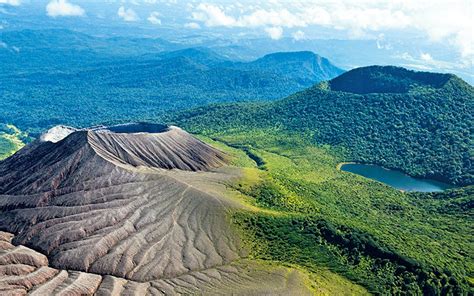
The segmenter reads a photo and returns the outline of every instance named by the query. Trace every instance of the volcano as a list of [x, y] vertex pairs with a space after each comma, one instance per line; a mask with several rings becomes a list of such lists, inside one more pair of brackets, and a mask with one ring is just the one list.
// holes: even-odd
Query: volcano
[[227, 195], [225, 183], [239, 176], [239, 169], [227, 165], [228, 155], [199, 140], [178, 127], [144, 123], [134, 123], [107, 127], [96, 127], [85, 129], [58, 126], [51, 129], [35, 141], [0, 163], [0, 293], [43, 295], [122, 295], [227, 294], [294, 294], [303, 295], [308, 293], [304, 284], [307, 276], [296, 270], [252, 261], [247, 258], [248, 250], [237, 231], [230, 222], [229, 215], [243, 206]]

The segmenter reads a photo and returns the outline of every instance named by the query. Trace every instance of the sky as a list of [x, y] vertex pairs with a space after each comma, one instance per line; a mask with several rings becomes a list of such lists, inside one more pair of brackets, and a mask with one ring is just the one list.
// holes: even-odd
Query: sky
[[426, 43], [448, 47], [456, 57], [448, 61], [443, 60], [432, 52], [420, 49], [416, 54], [402, 51], [397, 53], [401, 59], [422, 65], [428, 68], [438, 68], [454, 63], [457, 68], [473, 68], [474, 50], [474, 0], [351, 0], [299, 0], [213, 1], [149, 0], [104, 0], [100, 1], [80, 0], [0, 0], [0, 14], [7, 6], [11, 12], [16, 8], [33, 9], [34, 4], [37, 12], [53, 19], [75, 18], [85, 20], [97, 18], [108, 19], [112, 22], [121, 22], [137, 26], [149, 26], [159, 28], [177, 28], [197, 34], [210, 32], [223, 35], [232, 34], [240, 36], [258, 36], [272, 40], [288, 38], [298, 41], [310, 39], [329, 38], [356, 40], [374, 39], [380, 49], [388, 49], [400, 41], [409, 43], [413, 40], [422, 40]]

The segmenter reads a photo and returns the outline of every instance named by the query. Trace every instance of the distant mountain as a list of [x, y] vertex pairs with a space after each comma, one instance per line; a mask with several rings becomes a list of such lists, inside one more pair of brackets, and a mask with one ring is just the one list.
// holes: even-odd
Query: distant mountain
[[[261, 56], [274, 52], [285, 52], [307, 50], [315, 52], [325, 57], [342, 68], [347, 69], [377, 64], [402, 66], [417, 70], [429, 68], [433, 71], [442, 72], [448, 71], [457, 75], [472, 85], [474, 84], [474, 66], [460, 63], [458, 53], [447, 43], [441, 43], [435, 44], [422, 38], [416, 40], [418, 49], [414, 47], [411, 41], [397, 39], [392, 41], [376, 39], [368, 39], [360, 40], [356, 39], [346, 40], [327, 36], [320, 39], [307, 38], [296, 41], [290, 37], [282, 38], [278, 40], [271, 40], [267, 38], [241, 39], [231, 42], [223, 40], [216, 40], [208, 41], [205, 45], [224, 55], [245, 60], [253, 60]], [[428, 63], [420, 58], [419, 48], [430, 48], [429, 53], [441, 63]]]
[[97, 37], [74, 31], [62, 29], [49, 29], [45, 30], [3, 31], [0, 37], [0, 58], [2, 62], [1, 74], [6, 73], [10, 74], [17, 71], [23, 73], [27, 71], [61, 70], [79, 67], [85, 67], [86, 65], [109, 61], [116, 61], [121, 58], [133, 56], [137, 57], [142, 55], [180, 49], [182, 45], [155, 38]]
[[266, 103], [222, 105], [197, 109], [177, 116], [174, 120], [189, 129], [197, 131], [225, 130], [230, 128], [243, 130], [272, 128], [279, 127], [282, 131], [301, 134], [309, 132], [316, 143], [342, 147], [350, 154], [349, 158], [358, 162], [379, 164], [387, 167], [400, 169], [414, 176], [431, 177], [457, 184], [465, 185], [474, 183], [474, 175], [472, 159], [472, 143], [474, 136], [474, 88], [454, 75], [410, 71], [402, 68], [374, 66], [352, 70], [332, 80], [320, 84], [282, 100]]
[[262, 77], [269, 76], [279, 80], [283, 77], [295, 82], [302, 88], [312, 86], [315, 82], [320, 81], [328, 80], [345, 72], [334, 65], [327, 59], [312, 52], [281, 52], [270, 54], [251, 62], [238, 62], [230, 60], [214, 51], [210, 49], [201, 47], [197, 48], [190, 48], [169, 52], [161, 53], [153, 58], [167, 61], [176, 58], [186, 58], [196, 64], [216, 69], [216, 71], [227, 69], [257, 73]]
[[327, 59], [309, 51], [302, 51], [300, 52], [282, 52], [265, 55], [265, 56], [253, 62], [245, 64], [248, 69], [252, 69], [271, 72], [283, 75], [287, 75], [291, 74], [301, 85], [310, 85], [317, 81], [328, 80], [341, 74], [345, 71], [335, 66]]
[[174, 58], [184, 57], [194, 61], [200, 64], [209, 66], [222, 64], [229, 61], [228, 59], [207, 48], [201, 47], [194, 48], [187, 48], [179, 50], [169, 52], [165, 52], [158, 55], [157, 58], [166, 60]]
[[2, 32], [1, 41], [10, 46], [15, 46], [21, 50], [34, 51], [40, 51], [44, 49], [51, 51], [60, 51], [64, 50], [75, 51], [91, 51], [111, 55], [139, 55], [152, 52], [160, 52], [179, 49], [183, 47], [176, 43], [171, 42], [158, 38], [140, 38], [91, 36], [80, 32], [63, 29], [29, 30], [7, 31]]
[[95, 37], [67, 30], [25, 30], [16, 33], [10, 32], [1, 37], [6, 46], [0, 49], [0, 57], [3, 62], [0, 76], [2, 80], [0, 102], [5, 108], [0, 109], [0, 123], [12, 123], [29, 132], [34, 132], [59, 124], [83, 126], [118, 120], [134, 120], [155, 118], [167, 112], [214, 103], [279, 99], [323, 80], [333, 78], [342, 71], [323, 58], [308, 52], [282, 53], [267, 56], [252, 62], [245, 63], [230, 60], [207, 48], [181, 48], [177, 45], [158, 39], [134, 39], [119, 37], [109, 38]]

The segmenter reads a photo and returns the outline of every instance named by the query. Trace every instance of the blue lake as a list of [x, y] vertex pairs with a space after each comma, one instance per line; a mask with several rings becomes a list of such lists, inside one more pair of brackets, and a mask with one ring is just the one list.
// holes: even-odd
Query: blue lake
[[397, 189], [407, 191], [430, 192], [437, 192], [451, 188], [455, 186], [434, 180], [429, 179], [415, 178], [396, 170], [387, 169], [377, 165], [359, 164], [343, 164], [340, 169], [343, 171], [354, 173], [386, 184]]

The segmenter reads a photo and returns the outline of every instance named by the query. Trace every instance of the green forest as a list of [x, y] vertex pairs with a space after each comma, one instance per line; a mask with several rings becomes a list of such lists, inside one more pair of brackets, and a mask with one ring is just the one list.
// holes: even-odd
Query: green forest
[[[252, 251], [251, 258], [297, 267], [309, 272], [316, 282], [328, 270], [362, 286], [372, 294], [418, 295], [467, 295], [474, 290], [474, 235], [472, 231], [474, 195], [472, 161], [474, 91], [472, 87], [453, 75], [432, 76], [392, 67], [371, 67], [349, 71], [336, 79], [321, 83], [281, 100], [266, 102], [237, 103], [213, 105], [167, 115], [155, 116], [153, 121], [178, 125], [230, 155], [232, 165], [242, 168], [243, 176], [227, 186], [253, 209], [233, 212], [230, 218]], [[456, 184], [457, 188], [438, 193], [406, 193], [374, 181], [338, 169], [338, 164], [348, 161], [377, 164], [402, 170], [413, 176], [431, 177]], [[0, 135], [0, 146], [4, 157], [21, 146], [21, 142], [29, 139], [13, 126], [3, 126]], [[377, 89], [350, 88], [367, 75]], [[130, 115], [133, 120], [145, 119], [139, 116]]]
[[247, 202], [255, 207], [252, 211], [240, 211], [233, 214], [232, 221], [245, 235], [247, 244], [251, 246], [253, 258], [299, 266], [317, 276], [326, 269], [339, 274], [364, 287], [370, 292], [376, 294], [417, 295], [461, 295], [473, 290], [472, 276], [474, 272], [472, 246], [474, 237], [472, 231], [474, 186], [455, 189], [440, 193], [404, 193], [382, 184], [353, 174], [339, 171], [336, 165], [345, 160], [345, 151], [329, 145], [316, 145], [293, 134], [270, 129], [249, 129], [245, 131], [231, 131], [208, 132], [202, 139], [234, 156], [233, 164], [244, 168], [244, 177], [228, 186], [246, 198]]
[[474, 0], [438, 1], [375, 0], [371, 1], [264, 0], [258, 1], [191, 0], [0, 0], [0, 294], [103, 295], [317, 295], [474, 296]]
[[[474, 122], [474, 88], [453, 75], [427, 73], [428, 76], [439, 75], [445, 80], [444, 84], [435, 87], [428, 84], [423, 84], [421, 79], [416, 83], [409, 79], [393, 77], [389, 79], [386, 71], [406, 72], [408, 76], [412, 71], [391, 67], [369, 67], [374, 76], [377, 74], [385, 80], [399, 79], [400, 90], [405, 89], [403, 93], [393, 91], [392, 87], [383, 92], [362, 94], [332, 90], [330, 85], [334, 82], [323, 83], [279, 101], [264, 103], [217, 105], [195, 109], [177, 116], [178, 123], [193, 131], [204, 133], [219, 131], [244, 131], [250, 129], [266, 129], [271, 128], [285, 133], [301, 135], [316, 144], [327, 144], [345, 151], [347, 161], [378, 164], [388, 168], [400, 169], [413, 176], [429, 177], [454, 184], [463, 185], [472, 184], [474, 180], [473, 162]], [[363, 68], [350, 71], [335, 79], [340, 84], [344, 77], [349, 86], [368, 70]]]
[[0, 124], [0, 160], [1, 160], [10, 156], [20, 149], [25, 145], [24, 143], [30, 140], [27, 134], [21, 131], [13, 125], [6, 124]]
[[160, 40], [131, 40], [124, 38], [103, 39], [65, 30], [34, 31], [26, 30], [19, 33], [6, 32], [1, 40], [22, 47], [21, 54], [16, 55], [6, 51], [0, 51], [1, 66], [0, 71], [0, 123], [12, 123], [35, 136], [54, 125], [63, 124], [82, 127], [117, 121], [153, 120], [167, 113], [213, 103], [272, 100], [282, 98], [321, 81], [330, 79], [344, 72], [324, 58], [312, 52], [298, 52], [269, 54], [253, 61], [244, 62], [231, 60], [206, 48], [186, 48]]
[[[472, 163], [473, 147], [473, 114], [474, 92], [471, 86], [453, 75], [441, 75], [437, 84], [424, 83], [437, 80], [404, 69], [389, 67], [374, 67], [367, 69], [349, 71], [337, 79], [339, 89], [344, 75], [349, 85], [361, 75], [371, 74], [372, 80], [398, 80], [399, 88], [383, 88], [385, 81], [375, 81], [379, 86], [376, 93], [358, 90], [350, 93], [347, 84], [345, 91], [333, 90], [333, 81], [326, 82], [282, 100], [273, 102], [219, 105], [182, 112], [167, 120], [200, 135], [210, 143], [236, 156], [236, 165], [247, 168], [243, 179], [230, 186], [249, 200], [258, 209], [234, 214], [233, 221], [246, 235], [256, 258], [296, 265], [317, 274], [326, 268], [362, 285], [374, 294], [417, 295], [465, 295], [472, 293], [474, 285], [473, 245], [474, 235], [472, 231], [474, 195]], [[348, 161], [380, 164], [384, 166], [399, 169], [416, 176], [428, 176], [463, 186], [440, 193], [405, 193], [371, 180], [338, 170], [337, 164]]]

